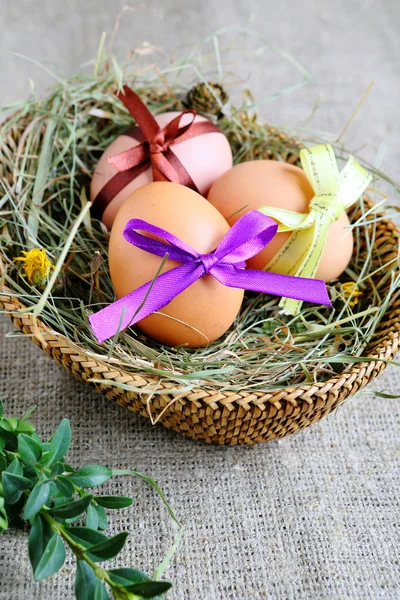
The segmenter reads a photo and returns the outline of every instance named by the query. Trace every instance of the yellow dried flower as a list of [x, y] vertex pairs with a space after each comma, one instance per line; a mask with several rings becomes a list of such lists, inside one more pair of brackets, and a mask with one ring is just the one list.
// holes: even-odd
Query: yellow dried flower
[[24, 277], [28, 277], [29, 281], [35, 285], [41, 285], [48, 276], [50, 272], [54, 267], [48, 258], [44, 249], [35, 248], [29, 251], [22, 251], [23, 256], [18, 257], [14, 260], [23, 262]]
[[359, 297], [363, 296], [363, 291], [362, 293], [354, 282], [346, 282], [342, 284], [342, 288], [343, 294], [345, 299], [352, 297], [352, 300], [347, 304], [351, 307], [354, 307], [359, 301]]

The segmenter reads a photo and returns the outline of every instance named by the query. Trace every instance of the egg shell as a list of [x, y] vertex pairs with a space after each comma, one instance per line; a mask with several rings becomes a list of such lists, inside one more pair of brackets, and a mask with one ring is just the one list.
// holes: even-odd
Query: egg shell
[[[120, 298], [153, 279], [157, 272], [162, 259], [132, 245], [123, 238], [123, 231], [128, 221], [133, 218], [143, 219], [173, 234], [202, 254], [212, 252], [229, 229], [227, 222], [206, 199], [190, 189], [180, 185], [168, 182], [153, 182], [138, 189], [126, 199], [117, 214], [111, 232], [109, 246], [109, 265], [111, 278], [116, 294]], [[240, 309], [244, 294], [243, 290], [227, 287], [218, 282], [212, 275], [206, 275], [198, 280], [176, 297], [157, 314], [152, 314], [136, 324], [145, 334], [165, 345], [175, 346], [184, 344], [190, 347], [198, 347], [206, 345], [223, 335], [233, 322]], [[176, 262], [167, 260], [163, 268], [163, 273], [179, 265]]]
[[[302, 213], [309, 213], [309, 203], [315, 194], [303, 170], [287, 163], [269, 160], [243, 162], [229, 170], [214, 183], [208, 195], [208, 200], [225, 218], [231, 226], [242, 216], [249, 211], [265, 206], [281, 208]], [[346, 268], [351, 258], [353, 249], [353, 236], [350, 229], [346, 229], [349, 225], [349, 219], [344, 211], [339, 219], [330, 225], [323, 254], [315, 277], [327, 281], [337, 278]], [[247, 267], [254, 269], [263, 269], [285, 243], [291, 233], [281, 233], [277, 234], [261, 252], [247, 261]], [[293, 256], [294, 263], [299, 256]]]
[[[228, 140], [223, 133], [213, 132], [198, 136], [178, 144], [174, 144], [170, 147], [192, 178], [200, 194], [206, 196], [212, 184], [226, 171], [232, 167], [232, 154]], [[108, 147], [101, 157], [95, 169], [91, 183], [90, 194], [91, 201], [93, 201], [102, 188], [118, 171], [106, 159], [139, 145], [139, 142], [128, 136], [122, 134]], [[151, 166], [148, 169], [133, 180], [121, 191], [115, 197], [106, 208], [102, 217], [102, 221], [110, 230], [116, 214], [123, 201], [139, 187], [153, 181]], [[168, 112], [154, 117], [161, 128], [165, 127], [172, 120], [181, 113], [177, 112]], [[181, 120], [181, 126], [187, 125], [191, 120], [191, 115], [184, 115]], [[208, 121], [203, 117], [196, 115], [194, 122]]]

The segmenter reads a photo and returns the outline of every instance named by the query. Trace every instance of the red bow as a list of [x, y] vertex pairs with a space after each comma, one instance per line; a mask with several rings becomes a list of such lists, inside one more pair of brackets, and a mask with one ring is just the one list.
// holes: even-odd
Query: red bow
[[[100, 191], [94, 200], [92, 212], [96, 218], [100, 218], [107, 206], [119, 192], [151, 165], [152, 167], [154, 181], [170, 181], [181, 184], [194, 190], [198, 191], [191, 177], [182, 164], [169, 147], [205, 133], [220, 132], [220, 129], [209, 121], [195, 122], [196, 110], [185, 110], [161, 129], [153, 116], [137, 94], [125, 85], [122, 92], [118, 92], [117, 96], [122, 102], [136, 121], [137, 125], [124, 133], [140, 142], [140, 144], [106, 160], [119, 171], [119, 172], [110, 179]], [[188, 113], [193, 117], [190, 123], [184, 126], [180, 126], [181, 118]]]

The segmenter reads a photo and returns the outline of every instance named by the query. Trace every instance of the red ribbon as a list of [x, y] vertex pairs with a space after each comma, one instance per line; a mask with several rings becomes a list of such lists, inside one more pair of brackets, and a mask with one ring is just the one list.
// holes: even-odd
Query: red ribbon
[[[191, 177], [170, 147], [203, 134], [215, 132], [221, 133], [220, 129], [210, 121], [194, 122], [196, 110], [186, 110], [172, 120], [162, 129], [146, 106], [135, 92], [125, 85], [122, 92], [118, 92], [117, 96], [123, 103], [138, 124], [124, 133], [141, 143], [138, 145], [106, 160], [119, 171], [103, 187], [95, 198], [92, 209], [93, 216], [100, 219], [108, 205], [121, 190], [125, 188], [128, 184], [152, 165], [153, 181], [169, 181], [181, 184], [194, 190], [198, 191]], [[191, 123], [181, 127], [181, 118], [187, 114], [192, 114]]]

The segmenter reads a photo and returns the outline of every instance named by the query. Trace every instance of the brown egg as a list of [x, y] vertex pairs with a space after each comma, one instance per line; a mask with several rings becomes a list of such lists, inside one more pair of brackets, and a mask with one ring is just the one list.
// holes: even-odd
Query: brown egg
[[[242, 163], [229, 170], [214, 183], [208, 195], [208, 200], [225, 218], [231, 226], [242, 216], [249, 211], [264, 206], [276, 207], [307, 214], [310, 201], [314, 195], [312, 188], [303, 170], [295, 166], [276, 161], [261, 160]], [[350, 229], [345, 229], [350, 225], [347, 215], [344, 211], [340, 218], [329, 227], [326, 243], [316, 277], [328, 281], [335, 279], [345, 270], [351, 258], [353, 249], [353, 236]], [[289, 237], [290, 233], [278, 233], [264, 250], [246, 262], [251, 269], [263, 269], [266, 265], [275, 255]]]
[[[226, 171], [232, 167], [232, 154], [228, 140], [221, 131], [204, 134], [171, 146], [171, 150], [177, 157], [190, 175], [200, 193], [206, 196], [212, 184]], [[121, 135], [108, 147], [101, 157], [94, 171], [90, 191], [90, 198], [92, 202], [105, 184], [118, 172], [106, 159], [136, 146], [140, 143], [127, 135]], [[123, 201], [134, 191], [141, 186], [153, 181], [152, 170], [150, 166], [149, 168], [133, 180], [121, 191], [115, 197], [106, 208], [101, 219], [108, 229], [111, 229], [116, 214]], [[156, 116], [155, 118], [160, 127], [164, 127], [180, 113], [176, 112], [169, 112]], [[191, 115], [185, 115], [180, 122], [182, 126], [188, 124], [191, 119]], [[208, 121], [204, 117], [196, 115], [194, 123]]]
[[[156, 274], [162, 259], [134, 246], [124, 239], [123, 231], [128, 221], [133, 218], [143, 219], [173, 234], [202, 254], [212, 252], [229, 229], [227, 222], [207, 200], [195, 192], [183, 186], [167, 182], [155, 182], [141, 187], [128, 197], [117, 213], [111, 233], [109, 247], [109, 263], [111, 279], [117, 296], [120, 298], [153, 279]], [[136, 324], [145, 334], [161, 343], [172, 346], [183, 345], [190, 347], [204, 346], [222, 336], [232, 324], [240, 309], [244, 294], [243, 290], [227, 287], [218, 282], [212, 275], [205, 275], [176, 297], [157, 314], [152, 314]], [[163, 268], [163, 273], [175, 267], [179, 264], [168, 259]]]

